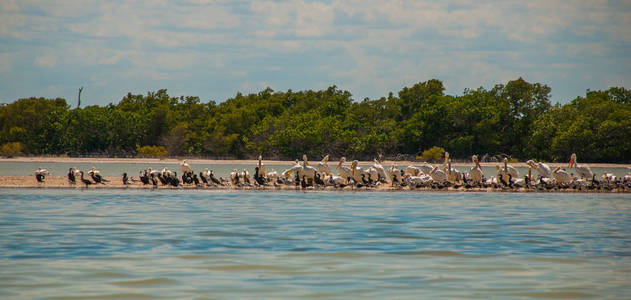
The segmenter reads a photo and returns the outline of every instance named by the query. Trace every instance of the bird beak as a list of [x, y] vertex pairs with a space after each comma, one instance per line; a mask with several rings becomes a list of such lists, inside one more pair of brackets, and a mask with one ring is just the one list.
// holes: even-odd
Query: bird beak
[[572, 167], [574, 162], [574, 158], [572, 156], [569, 162], [568, 167], [569, 168], [571, 168]]

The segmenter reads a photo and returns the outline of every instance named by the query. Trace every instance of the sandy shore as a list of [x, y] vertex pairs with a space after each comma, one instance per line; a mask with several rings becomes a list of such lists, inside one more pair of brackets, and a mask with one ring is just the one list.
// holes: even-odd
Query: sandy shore
[[36, 181], [34, 176], [0, 176], [0, 188], [51, 188], [74, 189], [137, 189], [152, 190], [156, 189], [160, 190], [241, 190], [245, 191], [250, 190], [294, 190], [337, 191], [382, 191], [386, 192], [397, 191], [411, 191], [415, 192], [430, 191], [471, 192], [560, 192], [577, 193], [594, 192], [617, 193], [626, 193], [631, 194], [631, 188], [624, 189], [604, 190], [585, 190], [563, 189], [559, 190], [555, 189], [539, 191], [532, 189], [520, 188], [516, 189], [500, 188], [477, 188], [465, 189], [464, 187], [454, 188], [453, 187], [440, 189], [422, 188], [412, 190], [408, 187], [393, 187], [387, 183], [376, 187], [368, 188], [355, 188], [347, 187], [343, 188], [325, 187], [314, 188], [310, 187], [302, 189], [293, 185], [280, 185], [276, 187], [272, 185], [264, 187], [256, 187], [252, 186], [246, 187], [208, 186], [198, 187], [191, 184], [187, 184], [180, 187], [175, 187], [159, 185], [155, 188], [151, 185], [144, 185], [140, 182], [133, 182], [129, 185], [124, 185], [120, 177], [105, 177], [109, 182], [102, 184], [92, 184], [87, 187], [79, 182], [75, 184], [69, 184], [67, 178], [62, 176], [47, 176], [45, 182], [39, 183]]
[[[183, 160], [170, 158], [165, 159], [149, 158], [91, 158], [55, 157], [14, 157], [12, 158], [0, 158], [0, 162], [30, 162], [53, 163], [106, 163], [129, 164], [146, 164], [150, 163], [177, 164]], [[215, 160], [205, 159], [185, 158], [189, 164], [205, 164], [228, 165], [256, 165], [257, 160]], [[629, 164], [599, 163], [589, 163], [590, 167], [611, 168], [622, 168], [631, 167]], [[266, 165], [291, 165], [295, 161], [271, 160], [262, 160]], [[396, 161], [397, 166], [402, 167], [410, 165], [420, 165], [422, 162], [402, 161]], [[453, 162], [452, 166], [473, 166], [472, 162]], [[547, 163], [552, 167], [567, 167], [567, 163]], [[525, 162], [511, 163], [514, 167], [528, 167]], [[482, 166], [494, 166], [501, 163], [491, 162], [481, 163]], [[394, 162], [387, 160], [381, 164], [388, 167], [394, 163]], [[372, 161], [360, 161], [360, 164], [365, 165], [372, 164]], [[330, 160], [329, 165], [335, 165], [337, 161]], [[314, 163], [320, 160], [313, 160]]]

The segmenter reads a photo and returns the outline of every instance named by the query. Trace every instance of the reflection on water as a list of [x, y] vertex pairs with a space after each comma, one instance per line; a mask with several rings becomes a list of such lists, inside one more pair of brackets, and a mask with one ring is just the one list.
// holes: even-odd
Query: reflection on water
[[624, 298], [630, 294], [631, 262], [631, 195], [600, 195], [481, 193], [391, 193], [168, 191], [100, 191], [0, 189], [0, 298], [100, 299], [187, 298], [322, 298], [326, 297], [423, 298]]

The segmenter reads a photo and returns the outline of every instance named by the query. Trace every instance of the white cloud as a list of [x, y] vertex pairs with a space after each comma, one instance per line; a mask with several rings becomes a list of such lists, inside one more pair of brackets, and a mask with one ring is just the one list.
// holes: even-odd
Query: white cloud
[[50, 68], [56, 65], [58, 58], [56, 55], [48, 54], [50, 55], [46, 55], [36, 58], [34, 63], [36, 65]]

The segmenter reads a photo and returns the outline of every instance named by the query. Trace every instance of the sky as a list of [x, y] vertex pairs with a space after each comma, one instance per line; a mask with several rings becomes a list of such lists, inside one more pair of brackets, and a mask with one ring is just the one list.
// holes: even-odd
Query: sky
[[551, 101], [563, 103], [585, 94], [586, 89], [601, 90], [614, 86], [631, 87], [631, 1], [566, 1], [544, 0], [522, 1], [386, 1], [376, 0], [340, 1], [246, 1], [196, 0], [171, 1], [153, 0], [121, 1], [77, 0], [52, 1], [0, 0], [0, 104], [27, 97], [65, 98], [74, 107], [79, 87], [83, 86], [82, 106], [116, 104], [128, 93], [139, 94], [166, 88], [171, 96], [197, 96], [204, 102], [211, 100], [221, 102], [240, 93], [256, 93], [268, 87], [277, 91], [320, 90], [333, 85], [351, 92], [355, 100], [374, 99], [433, 78], [442, 80], [448, 95], [461, 95], [464, 89], [490, 88], [520, 77], [531, 83], [538, 82], [551, 86]]

